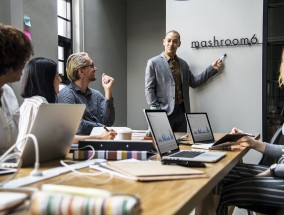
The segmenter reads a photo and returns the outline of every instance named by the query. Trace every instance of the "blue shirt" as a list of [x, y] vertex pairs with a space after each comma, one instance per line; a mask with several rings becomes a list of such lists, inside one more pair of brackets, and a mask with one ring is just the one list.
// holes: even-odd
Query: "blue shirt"
[[61, 90], [58, 95], [58, 103], [82, 104], [86, 104], [86, 109], [84, 113], [80, 124], [77, 133], [79, 135], [89, 135], [94, 127], [98, 127], [104, 125], [108, 126], [112, 126], [114, 122], [115, 118], [115, 111], [113, 99], [107, 100], [105, 98], [99, 91], [89, 88], [87, 88], [86, 94], [82, 93], [78, 86], [77, 87], [72, 81], [69, 85]]

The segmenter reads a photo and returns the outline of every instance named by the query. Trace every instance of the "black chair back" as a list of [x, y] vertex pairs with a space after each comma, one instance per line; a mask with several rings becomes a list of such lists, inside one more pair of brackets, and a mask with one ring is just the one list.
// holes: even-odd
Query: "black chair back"
[[[280, 126], [274, 134], [271, 139], [270, 144], [280, 145], [284, 145], [284, 142], [281, 141], [281, 137], [283, 137], [282, 132], [282, 126]], [[268, 156], [263, 155], [262, 159], [260, 160], [259, 165], [263, 165], [268, 166], [272, 165], [272, 164], [277, 162], [278, 161]]]

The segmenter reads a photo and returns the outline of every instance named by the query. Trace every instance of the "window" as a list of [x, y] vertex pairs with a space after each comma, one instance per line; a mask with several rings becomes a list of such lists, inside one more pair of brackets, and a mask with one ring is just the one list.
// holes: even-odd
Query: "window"
[[[263, 120], [263, 141], [270, 141], [273, 135], [279, 127], [281, 127], [284, 121], [284, 94], [283, 87], [279, 88], [278, 80], [279, 72], [279, 68], [281, 61], [281, 54], [284, 47], [284, 27], [282, 23], [284, 16], [284, 0], [269, 0], [264, 2], [264, 23], [263, 27], [264, 31], [264, 71], [263, 94], [264, 100], [263, 98], [264, 107], [263, 111], [264, 115]], [[282, 139], [280, 143], [283, 144], [283, 140]]]
[[65, 69], [68, 56], [72, 53], [72, 0], [57, 0], [57, 14], [58, 36], [58, 71], [62, 78], [62, 82], [65, 84], [69, 83]]

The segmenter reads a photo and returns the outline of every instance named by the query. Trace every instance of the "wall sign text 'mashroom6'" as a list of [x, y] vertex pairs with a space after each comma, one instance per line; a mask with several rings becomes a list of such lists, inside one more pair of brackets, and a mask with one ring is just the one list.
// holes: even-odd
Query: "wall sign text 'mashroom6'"
[[223, 46], [249, 46], [258, 44], [262, 44], [258, 42], [258, 37], [257, 39], [256, 34], [255, 34], [250, 38], [244, 38], [236, 39], [238, 38], [230, 39], [217, 39], [214, 35], [212, 40], [204, 41], [192, 41], [191, 44], [191, 48], [195, 49], [204, 48], [225, 47]]

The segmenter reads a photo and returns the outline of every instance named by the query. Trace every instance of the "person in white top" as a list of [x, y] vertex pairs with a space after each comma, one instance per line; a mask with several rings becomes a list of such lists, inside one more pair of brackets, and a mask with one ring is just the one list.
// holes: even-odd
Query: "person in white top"
[[[57, 64], [52, 60], [41, 57], [31, 59], [25, 67], [22, 82], [21, 96], [25, 99], [23, 103], [20, 108], [20, 113], [19, 130], [18, 141], [20, 140], [30, 131], [40, 105], [43, 103], [57, 103], [57, 95], [59, 91], [59, 86], [61, 82], [61, 78], [57, 70]], [[114, 139], [117, 133], [112, 130], [103, 132], [101, 135], [75, 135], [73, 139], [73, 143], [78, 143], [79, 140], [90, 139]], [[20, 150], [22, 149], [23, 145], [21, 145], [17, 148]]]
[[15, 143], [18, 133], [19, 107], [18, 101], [11, 87], [7, 84], [19, 81], [21, 77], [23, 68], [26, 62], [30, 57], [33, 53], [33, 49], [30, 41], [23, 32], [11, 26], [2, 24], [0, 22], [0, 156]]

